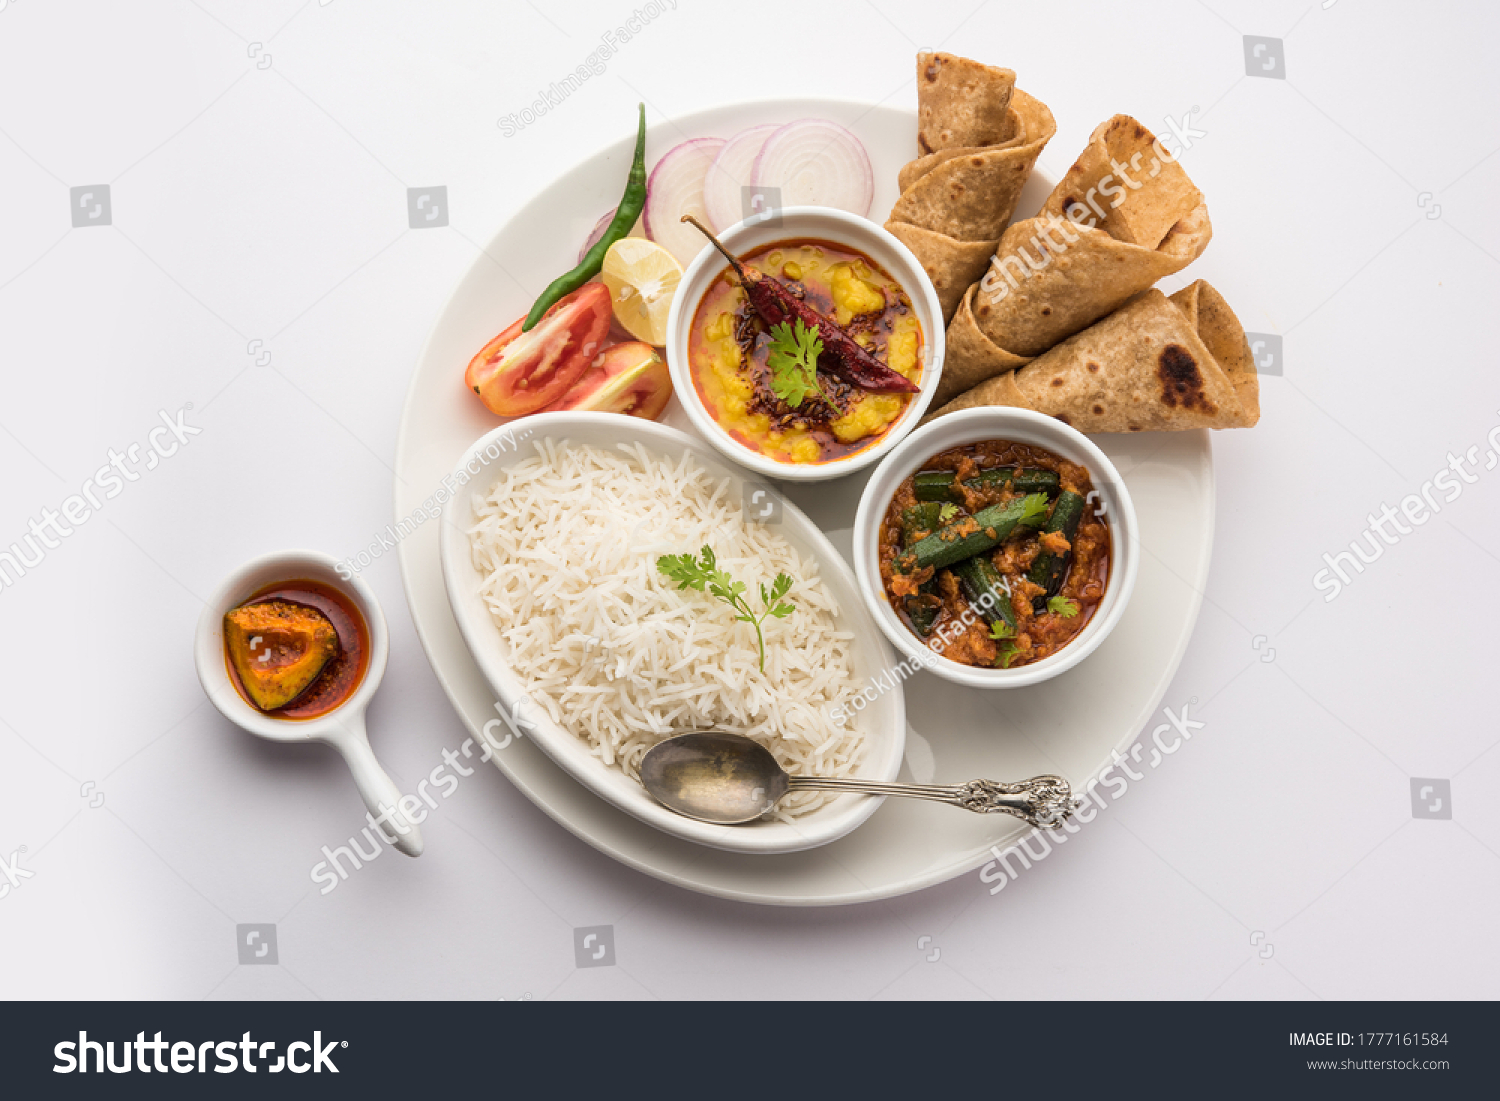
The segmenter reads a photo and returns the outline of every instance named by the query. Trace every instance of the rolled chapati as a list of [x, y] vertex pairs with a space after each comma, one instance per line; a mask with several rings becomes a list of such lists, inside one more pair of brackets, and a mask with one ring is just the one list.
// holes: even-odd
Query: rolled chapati
[[1119, 241], [1152, 250], [1160, 244], [1174, 225], [1202, 202], [1202, 194], [1153, 133], [1135, 119], [1125, 115], [1117, 115], [1096, 127], [1088, 144], [1043, 205], [1041, 215], [1052, 214], [1104, 229]]
[[968, 289], [948, 328], [948, 352], [936, 400], [942, 402], [1000, 373], [1014, 369], [1110, 313], [1166, 275], [1179, 271], [1203, 253], [1213, 233], [1202, 195], [1149, 130], [1128, 116], [1118, 115], [1097, 127], [1082, 155], [1055, 188], [1038, 216], [1010, 226], [999, 242], [985, 277]]
[[918, 54], [918, 149], [921, 156], [952, 149], [1000, 145], [1015, 137], [1017, 124], [1009, 109], [1015, 81], [1014, 71], [939, 52]]
[[919, 157], [903, 167], [898, 180], [901, 192], [885, 227], [912, 250], [934, 283], [947, 322], [969, 285], [981, 275], [1015, 209], [1016, 202], [1041, 150], [1057, 129], [1050, 111], [1039, 101], [1014, 86], [1015, 72], [943, 53], [918, 54]]
[[910, 249], [932, 281], [941, 305], [944, 324], [948, 323], [970, 284], [983, 273], [993, 254], [996, 243], [988, 240], [962, 241], [945, 234], [907, 223], [887, 222], [885, 228]]
[[985, 381], [931, 414], [930, 419], [963, 409], [996, 405], [1029, 408], [1055, 417], [1087, 433], [1252, 427], [1260, 416], [1258, 378], [1242, 326], [1218, 292], [1201, 279], [1169, 297], [1152, 288], [1097, 323], [1061, 343], [1023, 367]]

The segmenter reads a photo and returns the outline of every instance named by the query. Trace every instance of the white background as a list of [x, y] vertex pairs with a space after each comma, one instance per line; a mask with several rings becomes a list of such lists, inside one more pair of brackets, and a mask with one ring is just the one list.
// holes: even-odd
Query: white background
[[[622, 3], [0, 0], [0, 546], [17, 539], [107, 462], [184, 404], [201, 433], [92, 516], [0, 597], [0, 856], [28, 871], [0, 901], [0, 997], [341, 998], [931, 997], [1434, 998], [1500, 994], [1493, 915], [1500, 904], [1500, 732], [1494, 701], [1500, 471], [1483, 472], [1487, 436], [1500, 420], [1492, 331], [1500, 286], [1500, 163], [1493, 7], [1306, 0], [1129, 4], [681, 2], [649, 23], [574, 95], [511, 138], [497, 124], [580, 63], [632, 10]], [[203, 596], [251, 554], [297, 545], [355, 554], [391, 517], [393, 447], [405, 386], [428, 327], [479, 247], [534, 191], [619, 132], [638, 97], [654, 121], [749, 96], [809, 94], [915, 106], [913, 55], [921, 45], [1012, 67], [1059, 121], [1041, 164], [1057, 177], [1100, 120], [1125, 111], [1158, 130], [1193, 109], [1201, 137], [1182, 161], [1209, 200], [1216, 240], [1190, 273], [1216, 284], [1250, 330], [1285, 337], [1285, 376], [1264, 378], [1261, 426], [1215, 436], [1219, 500], [1213, 573], [1190, 652], [1163, 702], [1197, 699], [1205, 728], [1089, 831], [992, 897], [976, 873], [896, 901], [815, 911], [760, 908], [699, 897], [618, 866], [554, 824], [492, 770], [476, 774], [424, 824], [427, 855], [379, 859], [325, 898], [308, 876], [320, 852], [363, 824], [357, 794], [332, 750], [262, 744], [223, 721], [198, 689], [189, 647]], [[465, 737], [412, 632], [393, 555], [367, 569], [392, 625], [392, 663], [371, 715], [374, 746], [404, 788]], [[1311, 579], [1368, 521], [1476, 444], [1480, 479], [1326, 603]], [[276, 922], [280, 965], [239, 966], [235, 925]], [[1246, 77], [1242, 35], [1283, 38], [1286, 80]], [[451, 225], [408, 229], [406, 188], [447, 186]], [[113, 224], [71, 229], [70, 187], [109, 184]], [[576, 969], [574, 928], [613, 925], [617, 964]], [[1414, 819], [1411, 777], [1451, 780], [1452, 820]]]

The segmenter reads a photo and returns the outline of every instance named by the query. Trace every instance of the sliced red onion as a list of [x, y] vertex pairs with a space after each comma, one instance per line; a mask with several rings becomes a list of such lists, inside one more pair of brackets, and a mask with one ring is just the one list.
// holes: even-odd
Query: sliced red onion
[[648, 180], [648, 195], [645, 213], [646, 235], [667, 249], [685, 268], [703, 247], [708, 247], [701, 233], [680, 219], [688, 213], [702, 220], [707, 218], [704, 202], [704, 184], [708, 171], [725, 142], [717, 138], [699, 138], [682, 143], [670, 150], [658, 161]]
[[786, 207], [808, 205], [838, 208], [862, 216], [868, 215], [873, 197], [873, 169], [864, 145], [848, 130], [827, 119], [803, 119], [784, 125], [768, 137], [755, 163], [752, 182], [757, 187], [779, 187], [781, 205]]
[[612, 208], [601, 217], [580, 248], [576, 263], [581, 263], [587, 252], [600, 240], [611, 223], [618, 208]]
[[768, 137], [780, 128], [780, 124], [763, 124], [741, 131], [726, 142], [708, 172], [704, 187], [704, 201], [710, 227], [720, 234], [745, 217], [743, 188], [752, 185], [754, 164]]

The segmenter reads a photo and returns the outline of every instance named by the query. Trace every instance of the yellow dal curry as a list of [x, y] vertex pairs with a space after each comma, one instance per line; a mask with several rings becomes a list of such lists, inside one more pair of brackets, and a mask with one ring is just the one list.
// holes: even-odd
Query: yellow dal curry
[[[793, 410], [772, 391], [768, 361], [770, 338], [743, 291], [727, 271], [711, 285], [697, 309], [689, 339], [691, 372], [699, 396], [714, 419], [737, 440], [775, 460], [790, 463], [818, 463], [837, 459], [871, 446], [896, 422], [914, 394], [870, 393], [820, 369], [817, 379], [829, 401], [809, 399]], [[888, 367], [916, 383], [921, 373], [922, 331], [907, 294], [893, 278], [862, 253], [824, 240], [803, 239], [771, 243], [744, 256], [745, 262], [778, 279], [822, 315], [833, 320]]]

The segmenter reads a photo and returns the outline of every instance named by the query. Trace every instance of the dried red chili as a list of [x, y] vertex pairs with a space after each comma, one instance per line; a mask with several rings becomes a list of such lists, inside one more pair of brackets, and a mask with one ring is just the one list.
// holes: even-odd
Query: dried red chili
[[810, 329], [815, 329], [824, 346], [817, 365], [863, 389], [874, 392], [917, 393], [920, 387], [879, 361], [838, 324], [820, 314], [795, 296], [776, 279], [744, 264], [724, 247], [715, 236], [691, 215], [684, 215], [682, 220], [691, 223], [703, 233], [734, 268], [752, 306], [769, 327], [796, 318]]

